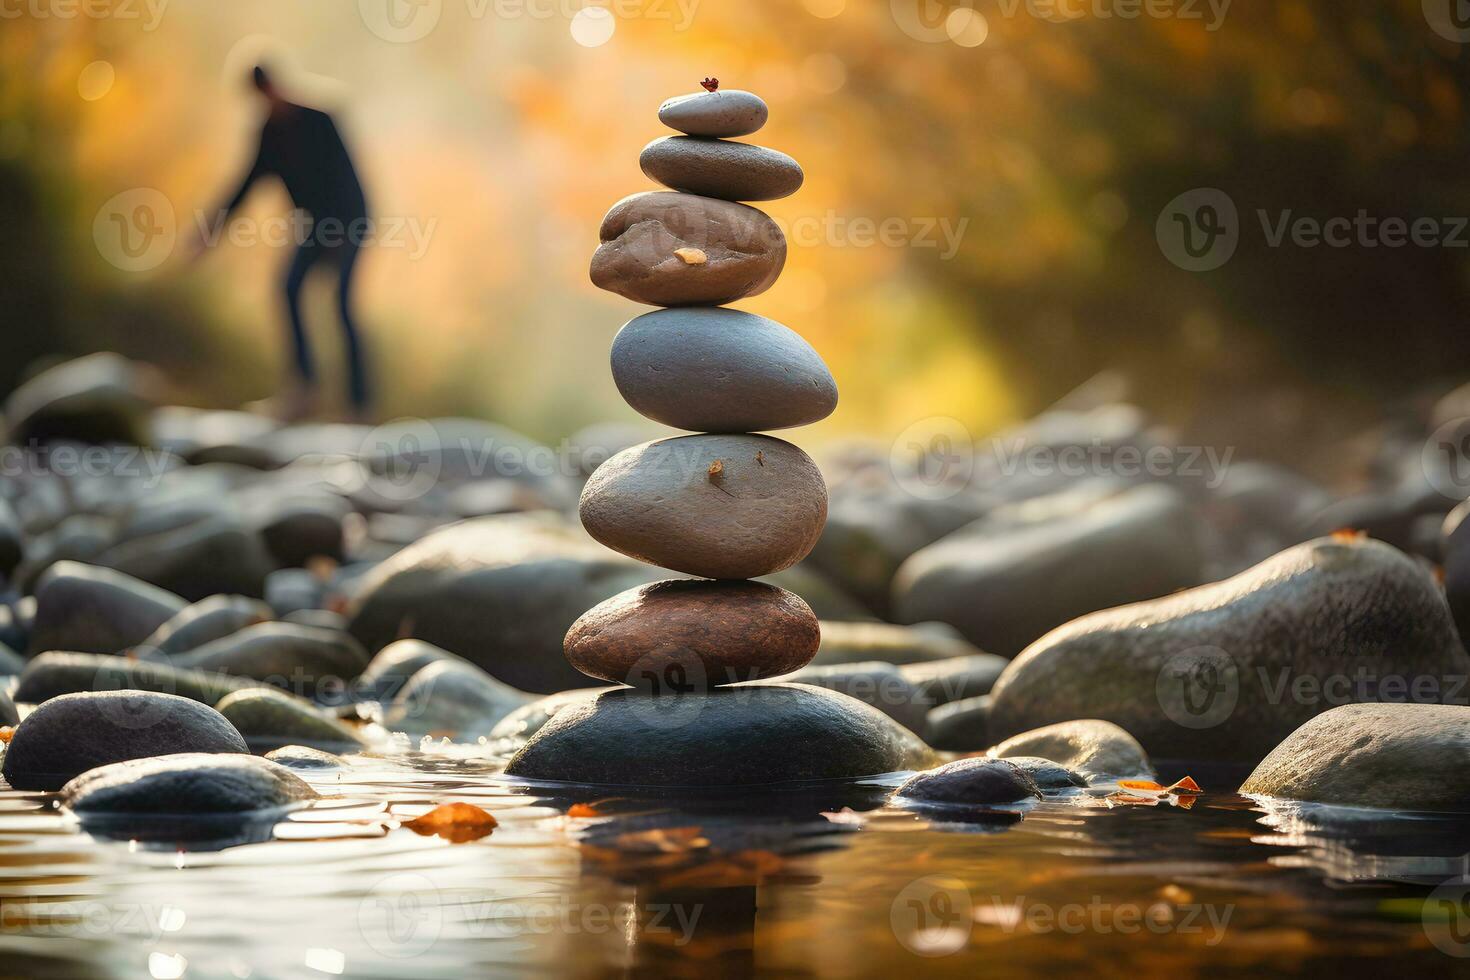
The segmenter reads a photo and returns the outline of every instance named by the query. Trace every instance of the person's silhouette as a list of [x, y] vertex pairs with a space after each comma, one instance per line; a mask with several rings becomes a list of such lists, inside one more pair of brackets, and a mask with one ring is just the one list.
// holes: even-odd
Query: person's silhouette
[[360, 418], [368, 414], [369, 390], [362, 339], [353, 319], [350, 298], [352, 277], [359, 251], [371, 230], [364, 193], [346, 147], [331, 117], [326, 112], [287, 101], [264, 66], [253, 68], [252, 84], [269, 105], [254, 162], [224, 206], [216, 210], [216, 233], [230, 219], [258, 178], [273, 174], [281, 180], [296, 207], [305, 213], [305, 221], [293, 224], [300, 232], [283, 283], [297, 378], [276, 408], [287, 420], [305, 417], [314, 410], [316, 370], [301, 311], [301, 289], [310, 270], [324, 264], [337, 276], [337, 307], [345, 340], [349, 401], [354, 415]]

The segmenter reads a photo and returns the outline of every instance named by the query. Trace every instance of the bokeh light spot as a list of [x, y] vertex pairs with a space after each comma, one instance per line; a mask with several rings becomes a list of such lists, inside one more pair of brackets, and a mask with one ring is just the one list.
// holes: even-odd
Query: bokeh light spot
[[607, 8], [590, 6], [577, 11], [570, 21], [570, 31], [573, 38], [578, 44], [589, 48], [602, 46], [612, 38], [616, 28], [616, 24], [613, 14]]
[[984, 43], [988, 37], [988, 23], [984, 16], [977, 11], [966, 6], [951, 11], [945, 22], [946, 31], [951, 40], [963, 47], [976, 47]]
[[803, 83], [809, 88], [819, 94], [833, 94], [845, 85], [847, 74], [845, 65], [841, 59], [830, 53], [819, 53], [808, 56], [802, 64], [801, 75]]
[[104, 60], [97, 60], [86, 65], [79, 74], [77, 84], [78, 92], [82, 99], [90, 102], [99, 100], [107, 95], [113, 87], [116, 76], [115, 70], [111, 63]]

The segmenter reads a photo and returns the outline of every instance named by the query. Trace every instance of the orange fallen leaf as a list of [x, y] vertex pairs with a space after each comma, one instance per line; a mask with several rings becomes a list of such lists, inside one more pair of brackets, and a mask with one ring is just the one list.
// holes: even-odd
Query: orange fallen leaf
[[1147, 780], [1121, 780], [1118, 785], [1126, 789], [1163, 791], [1165, 788], [1159, 783]]
[[567, 816], [577, 818], [587, 818], [599, 816], [598, 812], [592, 805], [583, 803], [577, 803], [568, 808]]
[[15, 730], [15, 726], [0, 726], [0, 742], [9, 743], [13, 737]]
[[1200, 794], [1204, 792], [1197, 782], [1190, 777], [1186, 776], [1167, 787], [1167, 791], [1176, 794]]
[[403, 826], [422, 836], [437, 836], [456, 844], [479, 839], [490, 834], [498, 824], [496, 817], [479, 807], [468, 803], [456, 802], [441, 805], [415, 819], [404, 822]]
[[1367, 535], [1365, 531], [1349, 527], [1343, 527], [1335, 530], [1331, 532], [1331, 538], [1338, 541], [1354, 541], [1366, 539]]

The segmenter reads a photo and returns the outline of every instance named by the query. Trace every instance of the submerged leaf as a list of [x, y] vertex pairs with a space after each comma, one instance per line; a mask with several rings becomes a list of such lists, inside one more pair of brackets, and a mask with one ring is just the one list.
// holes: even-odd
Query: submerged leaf
[[456, 844], [479, 839], [490, 834], [498, 824], [496, 817], [479, 807], [468, 803], [456, 802], [441, 805], [415, 819], [404, 822], [403, 826], [422, 836], [437, 836]]

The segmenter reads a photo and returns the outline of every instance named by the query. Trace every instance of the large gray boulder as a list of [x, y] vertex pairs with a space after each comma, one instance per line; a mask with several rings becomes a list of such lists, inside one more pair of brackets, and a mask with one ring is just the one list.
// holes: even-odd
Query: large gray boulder
[[1203, 561], [1198, 521], [1182, 492], [1163, 485], [1144, 485], [1104, 499], [1076, 513], [1056, 519], [997, 525], [981, 520], [913, 554], [899, 570], [893, 582], [894, 614], [901, 623], [937, 620], [952, 624], [981, 649], [1011, 657], [1044, 633], [1080, 615], [1125, 603], [1160, 596], [1200, 582]]
[[1351, 704], [1335, 708], [1307, 721], [1266, 756], [1240, 787], [1239, 793], [1310, 802], [1397, 810], [1470, 812], [1470, 707], [1453, 705], [1388, 704]]
[[1068, 719], [1100, 717], [1132, 732], [1150, 753], [1162, 758], [1254, 764], [1306, 720], [1339, 704], [1369, 701], [1466, 701], [1470, 666], [1437, 583], [1415, 561], [1388, 545], [1367, 539], [1336, 537], [1308, 541], [1228, 580], [1161, 599], [1096, 613], [1063, 626], [1034, 643], [1006, 669], [992, 692], [991, 731], [998, 738]]

